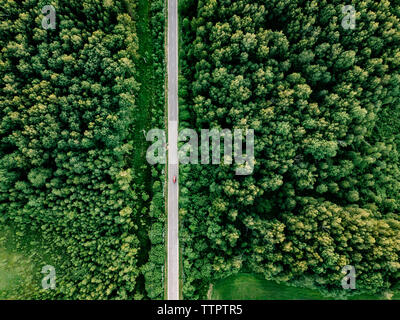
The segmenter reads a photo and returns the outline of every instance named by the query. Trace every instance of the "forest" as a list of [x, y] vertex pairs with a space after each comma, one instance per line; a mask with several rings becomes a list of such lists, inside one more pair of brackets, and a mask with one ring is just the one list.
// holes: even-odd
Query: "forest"
[[[1, 13], [0, 36], [0, 299], [157, 299], [163, 297], [163, 269], [164, 261], [163, 226], [165, 218], [163, 195], [165, 169], [161, 166], [150, 167], [145, 160], [145, 138], [142, 131], [155, 126], [164, 127], [164, 2], [160, 0], [147, 1], [139, 0], [67, 0], [49, 1], [37, 0], [0, 0]], [[44, 276], [41, 271], [45, 265], [54, 267], [56, 274], [56, 285], [52, 290], [43, 288], [41, 282]], [[42, 7], [52, 5], [56, 12], [55, 28], [44, 29]]]
[[[314, 289], [331, 296], [344, 297], [357, 293], [382, 294], [399, 290], [400, 281], [400, 130], [400, 1], [375, 0], [352, 1], [355, 11], [355, 28], [344, 28], [341, 21], [345, 18], [342, 1], [263, 0], [180, 0], [180, 127], [185, 128], [255, 129], [255, 163], [253, 175], [237, 176], [230, 165], [180, 165], [181, 193], [180, 198], [181, 232], [180, 239], [183, 255], [183, 292], [185, 299], [198, 299], [206, 296], [210, 284], [239, 272], [255, 273], [266, 279]], [[347, 265], [355, 266], [358, 290], [342, 290], [342, 268]]]
[[[179, 164], [181, 280], [184, 299], [205, 299], [213, 285], [235, 276], [310, 289], [324, 296], [351, 299], [356, 293], [389, 296], [400, 288], [400, 0], [355, 0], [352, 27], [347, 27], [346, 3], [336, 0], [179, 0], [180, 38], [179, 129], [226, 129], [255, 130], [254, 170], [248, 175], [235, 175], [237, 164], [207, 165]], [[0, 0], [0, 299], [162, 299], [165, 295], [165, 233], [166, 169], [164, 165], [150, 166], [146, 161], [146, 132], [152, 128], [165, 128], [165, 0]], [[357, 290], [344, 290], [341, 285], [345, 265], [356, 269]], [[46, 13], [41, 10], [50, 4], [55, 10], [55, 26], [43, 28]], [[56, 277], [53, 288], [43, 286], [47, 270], [54, 270]]]

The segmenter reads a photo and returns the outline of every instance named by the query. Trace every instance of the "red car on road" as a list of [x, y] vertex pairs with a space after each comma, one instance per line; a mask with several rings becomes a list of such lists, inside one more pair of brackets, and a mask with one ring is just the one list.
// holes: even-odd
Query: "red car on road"
[[176, 176], [173, 176], [173, 183], [176, 183]]

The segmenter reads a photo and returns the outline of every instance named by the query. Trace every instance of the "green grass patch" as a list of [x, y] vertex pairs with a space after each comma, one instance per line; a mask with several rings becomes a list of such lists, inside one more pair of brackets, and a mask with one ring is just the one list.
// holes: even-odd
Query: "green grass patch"
[[0, 299], [4, 300], [27, 299], [31, 298], [36, 290], [37, 291], [39, 283], [35, 277], [37, 274], [37, 268], [31, 257], [25, 252], [20, 252], [16, 249], [12, 238], [11, 231], [3, 227], [0, 231]]
[[[279, 284], [273, 281], [264, 280], [261, 276], [251, 274], [242, 273], [228, 277], [217, 282], [213, 287], [211, 295], [211, 300], [331, 300], [334, 298], [324, 296], [316, 290], [289, 286], [285, 284]], [[349, 300], [375, 300], [382, 299], [382, 296], [372, 295], [356, 295], [358, 296], [349, 297]], [[391, 298], [396, 300], [400, 299], [400, 294], [396, 294]]]
[[34, 267], [29, 258], [21, 254], [9, 252], [4, 248], [0, 248], [0, 299], [8, 299], [12, 300], [17, 299], [29, 299], [35, 289], [36, 282], [33, 278], [34, 271]]

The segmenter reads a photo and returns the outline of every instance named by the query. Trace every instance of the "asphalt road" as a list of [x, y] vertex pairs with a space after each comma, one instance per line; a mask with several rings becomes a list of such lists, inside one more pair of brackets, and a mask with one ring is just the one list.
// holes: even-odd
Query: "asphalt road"
[[[179, 194], [179, 182], [178, 175], [179, 171], [178, 160], [178, 149], [177, 145], [178, 139], [178, 17], [177, 0], [168, 0], [168, 35], [167, 39], [168, 57], [167, 67], [168, 73], [168, 238], [167, 281], [167, 292], [168, 300], [179, 300], [179, 235], [178, 231], [179, 227], [178, 202]], [[172, 183], [174, 175], [176, 178], [176, 183]]]

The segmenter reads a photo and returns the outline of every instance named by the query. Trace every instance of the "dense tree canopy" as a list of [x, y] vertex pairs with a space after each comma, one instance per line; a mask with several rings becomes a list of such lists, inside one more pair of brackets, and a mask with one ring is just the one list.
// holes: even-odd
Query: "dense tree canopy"
[[400, 3], [396, 1], [353, 1], [356, 12], [356, 29], [344, 29], [341, 24], [343, 17], [341, 1], [309, 1], [189, 0], [181, 2], [183, 45], [182, 56], [181, 103], [182, 125], [200, 128], [249, 128], [255, 130], [255, 170], [251, 176], [236, 176], [232, 166], [183, 166], [182, 210], [185, 284], [184, 291], [187, 298], [203, 296], [210, 282], [240, 270], [245, 270], [264, 274], [267, 278], [309, 284], [333, 292], [341, 290], [342, 266], [351, 265], [356, 267], [358, 292], [365, 290], [380, 292], [392, 288], [398, 283], [400, 275], [400, 192], [399, 150], [400, 80]]
[[[161, 192], [160, 174], [152, 174], [143, 157], [140, 163], [135, 157], [140, 139], [144, 135], [137, 131], [137, 98], [140, 86], [137, 75], [137, 64], [144, 58], [139, 55], [140, 45], [136, 31], [137, 2], [113, 0], [57, 1], [51, 3], [56, 10], [56, 29], [42, 28], [42, 7], [50, 3], [40, 0], [12, 1], [0, 0], [3, 16], [0, 29], [0, 224], [11, 226], [22, 242], [26, 242], [27, 235], [35, 234], [36, 251], [45, 252], [37, 262], [39, 269], [35, 278], [41, 278], [40, 269], [43, 265], [54, 265], [57, 272], [57, 290], [42, 291], [38, 280], [35, 297], [76, 298], [80, 299], [101, 298], [145, 298], [147, 294], [138, 278], [143, 264], [147, 262], [149, 246], [148, 234], [153, 221], [163, 221], [162, 204], [151, 202], [148, 197]], [[163, 8], [158, 1], [152, 12], [154, 25], [158, 27], [157, 35], [159, 68], [163, 69], [162, 48], [163, 21], [158, 14]], [[136, 182], [145, 178], [145, 171], [150, 177], [148, 185]], [[153, 123], [158, 125], [161, 118], [154, 114]], [[161, 100], [152, 111], [164, 106]], [[158, 288], [158, 293], [150, 296], [158, 298], [162, 292]], [[159, 181], [153, 188], [150, 183]]]

